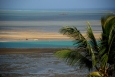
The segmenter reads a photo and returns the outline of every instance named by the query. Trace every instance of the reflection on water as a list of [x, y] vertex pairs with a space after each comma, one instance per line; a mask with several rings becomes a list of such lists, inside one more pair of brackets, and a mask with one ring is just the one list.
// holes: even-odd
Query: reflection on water
[[79, 67], [76, 71], [74, 68], [68, 66], [63, 62], [54, 57], [53, 53], [34, 53], [30, 54], [4, 54], [0, 55], [0, 74], [4, 77], [58, 77], [62, 75], [68, 75], [68, 76], [64, 76], [62, 77], [66, 77], [70, 76], [69, 77], [71, 76], [74, 77], [77, 75], [82, 75], [87, 73], [87, 70], [79, 70]]

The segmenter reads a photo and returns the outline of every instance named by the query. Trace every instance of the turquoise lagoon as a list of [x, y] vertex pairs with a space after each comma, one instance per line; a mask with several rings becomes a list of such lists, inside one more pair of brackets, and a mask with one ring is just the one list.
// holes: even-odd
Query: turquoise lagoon
[[0, 42], [0, 48], [68, 48], [73, 47], [73, 42], [71, 41], [64, 41], [60, 40], [62, 41], [57, 40], [56, 42], [56, 40], [50, 41], [44, 40], [46, 41], [19, 41], [5, 42]]

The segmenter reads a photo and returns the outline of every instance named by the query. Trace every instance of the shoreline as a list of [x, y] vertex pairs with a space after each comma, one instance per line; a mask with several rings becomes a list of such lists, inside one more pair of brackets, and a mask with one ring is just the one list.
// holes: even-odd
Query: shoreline
[[[29, 49], [25, 48], [3, 48], [1, 49], [0, 47], [0, 54], [2, 57], [0, 58], [4, 61], [1, 63], [1, 67], [3, 71], [3, 73], [1, 75], [8, 77], [25, 76], [33, 76], [37, 77], [41, 76], [46, 77], [61, 77], [59, 76], [64, 77], [85, 77], [87, 76], [87, 72], [84, 72], [81, 70], [80, 69], [76, 70], [73, 69], [68, 67], [64, 62], [64, 65], [62, 61], [57, 59], [57, 58], [54, 57], [56, 56], [52, 56], [54, 52], [63, 48], [27, 48]], [[25, 71], [26, 70], [30, 70], [25, 72], [28, 72], [26, 73], [19, 73], [24, 71], [23, 70]], [[15, 72], [16, 70], [19, 72], [14, 73], [11, 72], [13, 71]], [[6, 72], [8, 72], [9, 71], [8, 75]], [[8, 62], [5, 61], [9, 60], [8, 61]], [[37, 67], [37, 71], [36, 69]], [[4, 52], [1, 52], [2, 51]], [[13, 67], [10, 67], [11, 66]], [[66, 73], [67, 72], [69, 73]]]
[[33, 53], [53, 53], [59, 50], [63, 49], [65, 48], [0, 48], [0, 54], [20, 54]]
[[36, 39], [32, 38], [29, 38], [25, 39], [27, 38], [23, 39], [5, 39], [7, 38], [1, 39], [0, 37], [0, 42], [17, 42], [21, 41], [19, 42], [28, 41], [26, 42], [33, 41], [71, 41], [72, 39], [68, 37], [69, 38], [39, 38], [41, 39], [35, 38]]

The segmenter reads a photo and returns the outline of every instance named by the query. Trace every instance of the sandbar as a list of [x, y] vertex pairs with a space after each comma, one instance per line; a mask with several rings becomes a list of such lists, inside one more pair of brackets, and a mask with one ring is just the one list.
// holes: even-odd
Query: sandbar
[[[17, 40], [15, 41], [28, 40], [34, 40], [32, 41], [41, 40], [73, 40], [69, 37], [68, 37], [65, 35], [59, 33], [53, 32], [36, 32], [22, 31], [17, 31], [15, 32], [11, 31], [13, 32], [9, 31], [11, 32], [7, 31], [2, 32], [4, 33], [0, 32], [3, 34], [0, 34], [0, 41], [10, 41]], [[98, 33], [94, 33], [94, 34], [96, 38], [96, 39], [100, 39], [100, 35], [102, 34]], [[86, 33], [82, 33], [82, 35], [86, 38], [87, 38]]]

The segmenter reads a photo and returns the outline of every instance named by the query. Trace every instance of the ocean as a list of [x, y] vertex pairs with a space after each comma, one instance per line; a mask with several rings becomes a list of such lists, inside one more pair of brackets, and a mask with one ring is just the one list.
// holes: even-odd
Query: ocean
[[[101, 33], [101, 23], [100, 21], [101, 17], [109, 13], [114, 13], [114, 11], [81, 11], [74, 10], [68, 11], [69, 10], [61, 11], [63, 10], [59, 11], [54, 10], [52, 11], [47, 11], [41, 10], [43, 11], [33, 10], [1, 10], [0, 13], [0, 42], [0, 48], [17, 48], [22, 48], [22, 46], [26, 48], [32, 47], [33, 48], [40, 47], [44, 48], [42, 47], [66, 47], [71, 46], [71, 42], [69, 45], [68, 43], [62, 40], [61, 43], [66, 43], [62, 46], [61, 44], [57, 44], [61, 42], [59, 40], [53, 41], [48, 40], [47, 42], [45, 39], [43, 43], [43, 40], [41, 45], [41, 41], [37, 41], [35, 45], [34, 40], [32, 44], [32, 41], [20, 42], [20, 38], [18, 41], [19, 42], [9, 41], [10, 38], [6, 38], [7, 36], [16, 35], [21, 35], [17, 33], [22, 33], [26, 32], [34, 34], [37, 33], [58, 33], [59, 35], [59, 31], [62, 27], [69, 26], [73, 26], [77, 27], [80, 32], [82, 33], [86, 33], [86, 29], [87, 25], [86, 23], [87, 21], [90, 22], [91, 25], [94, 32], [95, 33]], [[52, 45], [52, 43], [55, 43], [55, 45]], [[5, 38], [5, 42], [3, 42], [4, 40]], [[29, 38], [24, 38], [27, 39]], [[22, 44], [23, 42], [23, 46]], [[45, 42], [47, 43], [44, 43]], [[65, 45], [66, 44], [68, 45]]]
[[[86, 33], [86, 29], [87, 25], [86, 23], [87, 21], [90, 22], [91, 25], [94, 32], [95, 33], [101, 33], [101, 25], [100, 18], [103, 16], [108, 14], [109, 13], [115, 13], [115, 11], [106, 10], [94, 11], [85, 11], [69, 10], [62, 11], [64, 10], [59, 11], [59, 10], [48, 11], [40, 10], [41, 11], [35, 10], [0, 10], [0, 48], [46, 48], [72, 48], [73, 46], [73, 42], [70, 38], [70, 40], [57, 40], [60, 38], [56, 39], [52, 40], [53, 39], [48, 39], [47, 40], [48, 36], [52, 36], [53, 38], [57, 37], [56, 38], [59, 36], [47, 35], [48, 34], [60, 34], [59, 32], [60, 28], [67, 26], [74, 26], [78, 28], [81, 33]], [[87, 77], [85, 76], [89, 73], [87, 69], [80, 69], [78, 66], [76, 69], [69, 66], [61, 60], [57, 59], [54, 55], [54, 53], [45, 52], [43, 53], [30, 53], [22, 54], [24, 53], [16, 54], [0, 54], [0, 77]], [[38, 36], [42, 36], [43, 34], [45, 37], [45, 39], [39, 40]], [[5, 51], [0, 51], [0, 52], [4, 52]], [[34, 35], [35, 37], [31, 36]]]
[[44, 40], [40, 41], [19, 41], [5, 42], [0, 42], [0, 48], [73, 48], [73, 42], [71, 41], [64, 41], [52, 40], [50, 41]]

